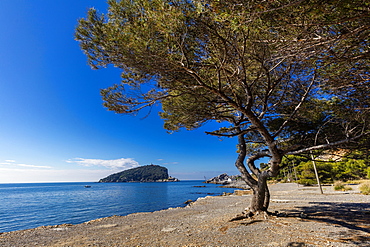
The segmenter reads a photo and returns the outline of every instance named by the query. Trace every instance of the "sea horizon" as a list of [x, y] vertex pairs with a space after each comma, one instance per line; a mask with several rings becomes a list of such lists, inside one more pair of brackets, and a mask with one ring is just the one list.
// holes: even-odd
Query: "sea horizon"
[[[11, 184], [34, 184], [53, 183], [101, 183], [103, 182], [95, 181], [48, 181], [43, 181], [39, 182], [6, 182], [4, 183], [0, 182], [0, 185]], [[185, 182], [190, 181], [188, 182], [195, 181], [200, 181], [204, 182], [207, 180], [201, 179], [183, 179], [175, 182]], [[114, 183], [150, 183], [148, 182], [138, 182], [135, 181], [131, 182], [111, 182]], [[172, 181], [170, 182], [161, 181], [159, 182], [152, 182], [155, 183], [172, 183]]]

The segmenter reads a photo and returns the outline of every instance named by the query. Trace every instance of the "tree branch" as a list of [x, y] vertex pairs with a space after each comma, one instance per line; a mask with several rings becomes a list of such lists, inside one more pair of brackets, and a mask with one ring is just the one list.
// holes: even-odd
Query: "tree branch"
[[276, 132], [276, 133], [272, 136], [277, 137], [288, 123], [295, 115], [306, 99], [308, 95], [308, 94], [311, 90], [313, 85], [316, 78], [316, 73], [314, 73], [314, 77], [312, 78], [311, 82], [308, 87], [301, 99], [299, 103], [298, 103], [293, 111], [289, 117], [284, 122]]
[[286, 155], [295, 155], [305, 153], [309, 151], [324, 149], [326, 149], [354, 141], [362, 137], [370, 134], [370, 130], [369, 132], [364, 133], [354, 137], [342, 140], [335, 142], [324, 144], [313, 146], [306, 148], [294, 151], [291, 151], [284, 154]]

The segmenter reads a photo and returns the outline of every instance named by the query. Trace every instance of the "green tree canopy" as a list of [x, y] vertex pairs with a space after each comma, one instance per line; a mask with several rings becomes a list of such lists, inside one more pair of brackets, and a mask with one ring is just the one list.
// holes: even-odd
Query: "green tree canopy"
[[[238, 157], [235, 163], [245, 181], [255, 192], [250, 209], [252, 213], [268, 210], [269, 196], [266, 179], [277, 175], [283, 155], [307, 153], [314, 150], [327, 150], [339, 147], [358, 148], [369, 144], [369, 64], [370, 4], [364, 0], [314, 1], [294, 0], [272, 1], [241, 1], [195, 0], [191, 1], [143, 0], [109, 0], [108, 14], [100, 14], [94, 9], [89, 10], [87, 18], [81, 19], [76, 30], [76, 37], [88, 58], [89, 64], [95, 69], [113, 65], [122, 70], [122, 82], [101, 91], [104, 103], [109, 110], [125, 114], [132, 114], [158, 103], [162, 106], [161, 116], [164, 120], [166, 129], [173, 132], [182, 128], [194, 129], [210, 121], [221, 122], [221, 127], [206, 133], [217, 136], [238, 138]], [[269, 168], [262, 170], [255, 166], [255, 161], [263, 157], [270, 157]], [[254, 172], [258, 180], [252, 177], [248, 171]]]

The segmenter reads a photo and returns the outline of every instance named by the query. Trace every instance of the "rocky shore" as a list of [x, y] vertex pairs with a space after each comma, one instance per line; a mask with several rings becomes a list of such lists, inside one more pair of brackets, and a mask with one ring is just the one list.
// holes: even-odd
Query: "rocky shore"
[[212, 178], [205, 181], [205, 183], [219, 184], [221, 186], [219, 187], [230, 188], [249, 189], [250, 189], [248, 185], [241, 179], [240, 175], [229, 175], [225, 173], [223, 174], [219, 174], [221, 175]]
[[139, 213], [126, 216], [115, 216], [91, 221], [77, 225], [69, 225], [47, 226], [34, 229], [4, 233], [0, 234], [0, 246], [6, 247], [15, 246], [147, 246], [159, 247], [176, 246], [226, 246], [353, 246], [370, 246], [370, 196], [359, 194], [356, 185], [351, 192], [336, 192], [330, 187], [324, 187], [324, 195], [320, 194], [316, 187], [303, 187], [296, 184], [277, 184], [269, 186], [272, 194], [270, 211], [278, 211], [277, 216], [271, 216], [266, 219], [260, 215], [255, 218], [236, 221], [230, 221], [233, 217], [241, 212], [249, 203], [250, 195], [239, 196], [235, 195], [200, 198], [196, 201], [183, 208], [176, 208], [150, 213]]

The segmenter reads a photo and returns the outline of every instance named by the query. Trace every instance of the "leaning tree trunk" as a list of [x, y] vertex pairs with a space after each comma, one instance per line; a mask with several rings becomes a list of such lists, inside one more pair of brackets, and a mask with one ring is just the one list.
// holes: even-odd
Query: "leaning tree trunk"
[[253, 177], [247, 169], [245, 165], [246, 153], [247, 155], [244, 136], [242, 134], [238, 136], [239, 146], [239, 154], [237, 159], [235, 165], [241, 173], [243, 179], [250, 187], [253, 191], [253, 195], [248, 212], [246, 212], [245, 216], [248, 217], [252, 216], [261, 212], [267, 212], [269, 205], [270, 199], [270, 195], [269, 190], [267, 184], [267, 179], [277, 175], [279, 169], [279, 165], [281, 161], [281, 155], [275, 146], [271, 146], [270, 149], [271, 158], [270, 161], [270, 169], [265, 171], [260, 171], [254, 164], [255, 160], [264, 156], [257, 155], [250, 157], [247, 162], [249, 169], [257, 176], [257, 180]]
[[249, 211], [245, 216], [249, 217], [254, 215], [262, 211], [267, 211], [269, 206], [270, 196], [269, 190], [267, 184], [267, 178], [271, 175], [267, 171], [259, 172], [259, 170], [254, 167], [254, 160], [249, 158], [248, 162], [248, 166], [253, 172], [258, 174], [258, 180], [257, 180], [251, 176], [244, 163], [246, 158], [246, 147], [244, 137], [243, 135], [239, 135], [239, 154], [237, 159], [235, 165], [241, 173], [243, 179], [250, 187], [253, 191], [253, 194], [250, 206], [249, 207]]
[[[243, 179], [250, 187], [253, 191], [253, 194], [250, 206], [248, 212], [244, 212], [244, 214], [235, 218], [236, 219], [253, 216], [262, 212], [267, 212], [270, 200], [270, 195], [266, 180], [270, 177], [273, 177], [277, 175], [279, 170], [279, 165], [282, 159], [282, 154], [278, 149], [274, 140], [269, 134], [265, 128], [253, 114], [251, 117], [251, 121], [258, 129], [261, 133], [268, 147], [268, 152], [262, 152], [252, 155], [246, 162], [247, 151], [247, 146], [244, 134], [241, 130], [240, 126], [235, 126], [240, 133], [238, 136], [238, 149], [239, 153], [235, 165], [240, 172]], [[262, 171], [255, 166], [255, 161], [263, 157], [271, 157], [269, 162], [270, 166], [269, 170]], [[257, 176], [257, 180], [250, 174], [250, 171]], [[245, 162], [248, 164], [249, 172], [246, 168]]]
[[262, 211], [266, 212], [268, 210], [270, 199], [270, 195], [269, 190], [267, 184], [267, 177], [262, 175], [264, 174], [262, 172], [258, 178], [257, 186], [252, 187], [253, 193], [253, 194], [249, 209], [252, 214], [257, 214]]
[[266, 185], [265, 195], [265, 199], [263, 207], [265, 210], [266, 211], [267, 211], [270, 203], [270, 194], [268, 186]]

